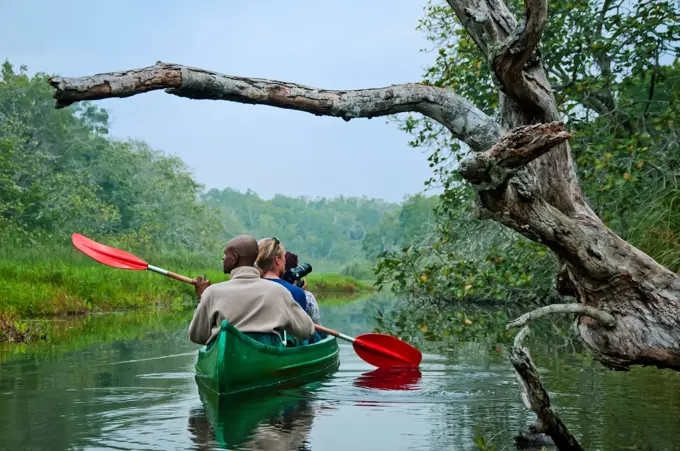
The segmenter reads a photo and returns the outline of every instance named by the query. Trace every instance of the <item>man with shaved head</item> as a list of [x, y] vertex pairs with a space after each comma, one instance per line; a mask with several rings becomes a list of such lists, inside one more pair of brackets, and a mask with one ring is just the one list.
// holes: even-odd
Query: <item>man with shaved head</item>
[[192, 342], [203, 345], [212, 344], [219, 333], [222, 320], [226, 320], [240, 331], [262, 343], [273, 346], [283, 346], [283, 331], [300, 340], [306, 340], [313, 336], [315, 328], [312, 320], [294, 299], [288, 290], [282, 286], [261, 278], [255, 263], [258, 256], [258, 242], [253, 238], [243, 234], [229, 241], [224, 251], [223, 260], [224, 273], [231, 276], [229, 281], [213, 284], [201, 277], [196, 278], [195, 286], [196, 292], [200, 299], [189, 328], [189, 337]]

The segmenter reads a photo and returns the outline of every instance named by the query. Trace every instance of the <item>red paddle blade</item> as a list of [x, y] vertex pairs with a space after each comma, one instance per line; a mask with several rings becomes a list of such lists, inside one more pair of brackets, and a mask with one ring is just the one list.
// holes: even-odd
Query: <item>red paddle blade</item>
[[147, 270], [148, 264], [137, 257], [127, 252], [104, 245], [76, 233], [72, 234], [72, 242], [75, 247], [86, 255], [103, 264], [117, 268], [133, 270]]
[[383, 334], [363, 334], [355, 339], [353, 346], [355, 351], [363, 360], [372, 365], [379, 367], [401, 366], [412, 367], [418, 367], [422, 359], [422, 355], [420, 351], [414, 347], [394, 337]]

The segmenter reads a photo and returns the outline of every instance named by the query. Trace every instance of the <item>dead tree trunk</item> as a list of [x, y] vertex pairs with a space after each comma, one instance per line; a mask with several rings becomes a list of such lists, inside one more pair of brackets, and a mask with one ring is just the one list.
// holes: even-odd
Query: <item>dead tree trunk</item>
[[[537, 49], [547, 18], [547, 0], [525, 0], [525, 16], [519, 23], [502, 0], [447, 0], [493, 69], [499, 87], [501, 124], [497, 123], [468, 101], [447, 89], [417, 84], [397, 85], [375, 89], [332, 91], [278, 81], [230, 76], [174, 64], [161, 63], [145, 68], [78, 78], [51, 78], [59, 108], [79, 101], [130, 96], [159, 89], [181, 97], [230, 101], [279, 107], [346, 119], [367, 118], [403, 112], [418, 112], [440, 123], [472, 149], [474, 155], [460, 166], [460, 172], [477, 190], [481, 214], [551, 248], [562, 262], [562, 271], [556, 276], [560, 293], [576, 297], [578, 303], [566, 311], [577, 314], [577, 328], [581, 338], [599, 361], [612, 368], [624, 369], [637, 364], [680, 370], [680, 278], [610, 231], [587, 204], [577, 178], [568, 141], [571, 135], [562, 129], [556, 104]], [[613, 320], [600, 322], [598, 316]], [[550, 310], [565, 313], [564, 308]]]
[[[605, 226], [586, 202], [576, 176], [569, 144], [565, 141], [519, 170], [501, 176], [507, 165], [497, 155], [517, 152], [500, 142], [495, 153], [491, 150], [477, 155], [463, 170], [463, 174], [476, 187], [483, 214], [552, 249], [564, 264], [557, 283], [562, 294], [575, 296], [582, 305], [609, 312], [616, 320], [614, 327], [605, 327], [588, 316], [578, 317], [578, 330], [582, 339], [599, 361], [612, 368], [621, 369], [637, 364], [680, 369], [680, 317], [678, 313], [680, 290], [680, 278], [620, 238]], [[502, 0], [447, 0], [489, 62], [500, 85], [502, 125], [505, 129], [539, 123], [548, 123], [558, 120], [559, 114], [537, 49], [547, 18], [547, 2], [543, 0], [525, 0], [525, 17], [519, 24]], [[483, 160], [488, 167], [500, 166], [489, 183], [480, 183], [468, 177], [469, 166], [478, 167]]]
[[536, 423], [530, 426], [528, 430], [515, 437], [518, 448], [526, 448], [541, 444], [546, 444], [551, 442], [545, 438], [546, 433], [552, 440], [552, 444], [556, 445], [561, 451], [583, 451], [582, 447], [569, 431], [558, 415], [553, 409], [548, 395], [540, 380], [539, 374], [531, 358], [527, 349], [522, 347], [522, 340], [530, 332], [526, 325], [517, 335], [513, 347], [510, 352], [510, 359], [518, 377], [520, 387], [521, 397], [526, 407], [536, 413], [537, 419]]

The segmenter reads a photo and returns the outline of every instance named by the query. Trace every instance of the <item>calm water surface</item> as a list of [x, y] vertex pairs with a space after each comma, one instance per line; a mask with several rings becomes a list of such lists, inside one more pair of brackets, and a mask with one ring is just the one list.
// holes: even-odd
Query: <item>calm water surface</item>
[[[212, 398], [197, 387], [193, 368], [198, 347], [187, 341], [186, 332], [191, 315], [189, 311], [151, 324], [92, 318], [87, 327], [96, 339], [80, 336], [66, 344], [45, 344], [4, 350], [0, 363], [0, 449], [16, 450], [107, 449], [182, 449], [311, 450], [411, 450], [476, 449], [475, 439], [483, 434], [498, 449], [514, 449], [512, 436], [533, 419], [520, 403], [514, 376], [503, 349], [470, 343], [425, 354], [419, 372], [380, 373], [357, 357], [350, 346], [341, 341], [341, 367], [331, 377], [297, 388], [223, 401]], [[582, 355], [566, 353], [533, 355], [558, 412], [587, 449], [617, 450], [626, 449], [680, 450], [680, 379], [676, 373], [642, 369], [626, 373], [609, 372]], [[350, 304], [322, 305], [322, 317], [327, 325], [354, 336], [371, 330], [374, 301], [357, 301]]]

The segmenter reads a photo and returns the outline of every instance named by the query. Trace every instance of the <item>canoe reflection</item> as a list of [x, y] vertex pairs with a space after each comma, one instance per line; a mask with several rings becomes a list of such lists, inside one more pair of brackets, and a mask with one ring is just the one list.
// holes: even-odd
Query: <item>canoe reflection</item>
[[[216, 443], [223, 448], [246, 450], [281, 450], [308, 449], [308, 440], [314, 417], [314, 406], [309, 398], [292, 397], [280, 391], [271, 390], [228, 396], [218, 396], [198, 384], [199, 392], [203, 407], [194, 409], [190, 414], [188, 428], [198, 449], [209, 449]], [[304, 392], [314, 391], [315, 387], [307, 385]]]
[[354, 385], [359, 387], [383, 390], [420, 390], [419, 383], [422, 375], [418, 368], [402, 367], [384, 367], [361, 375], [354, 381]]

